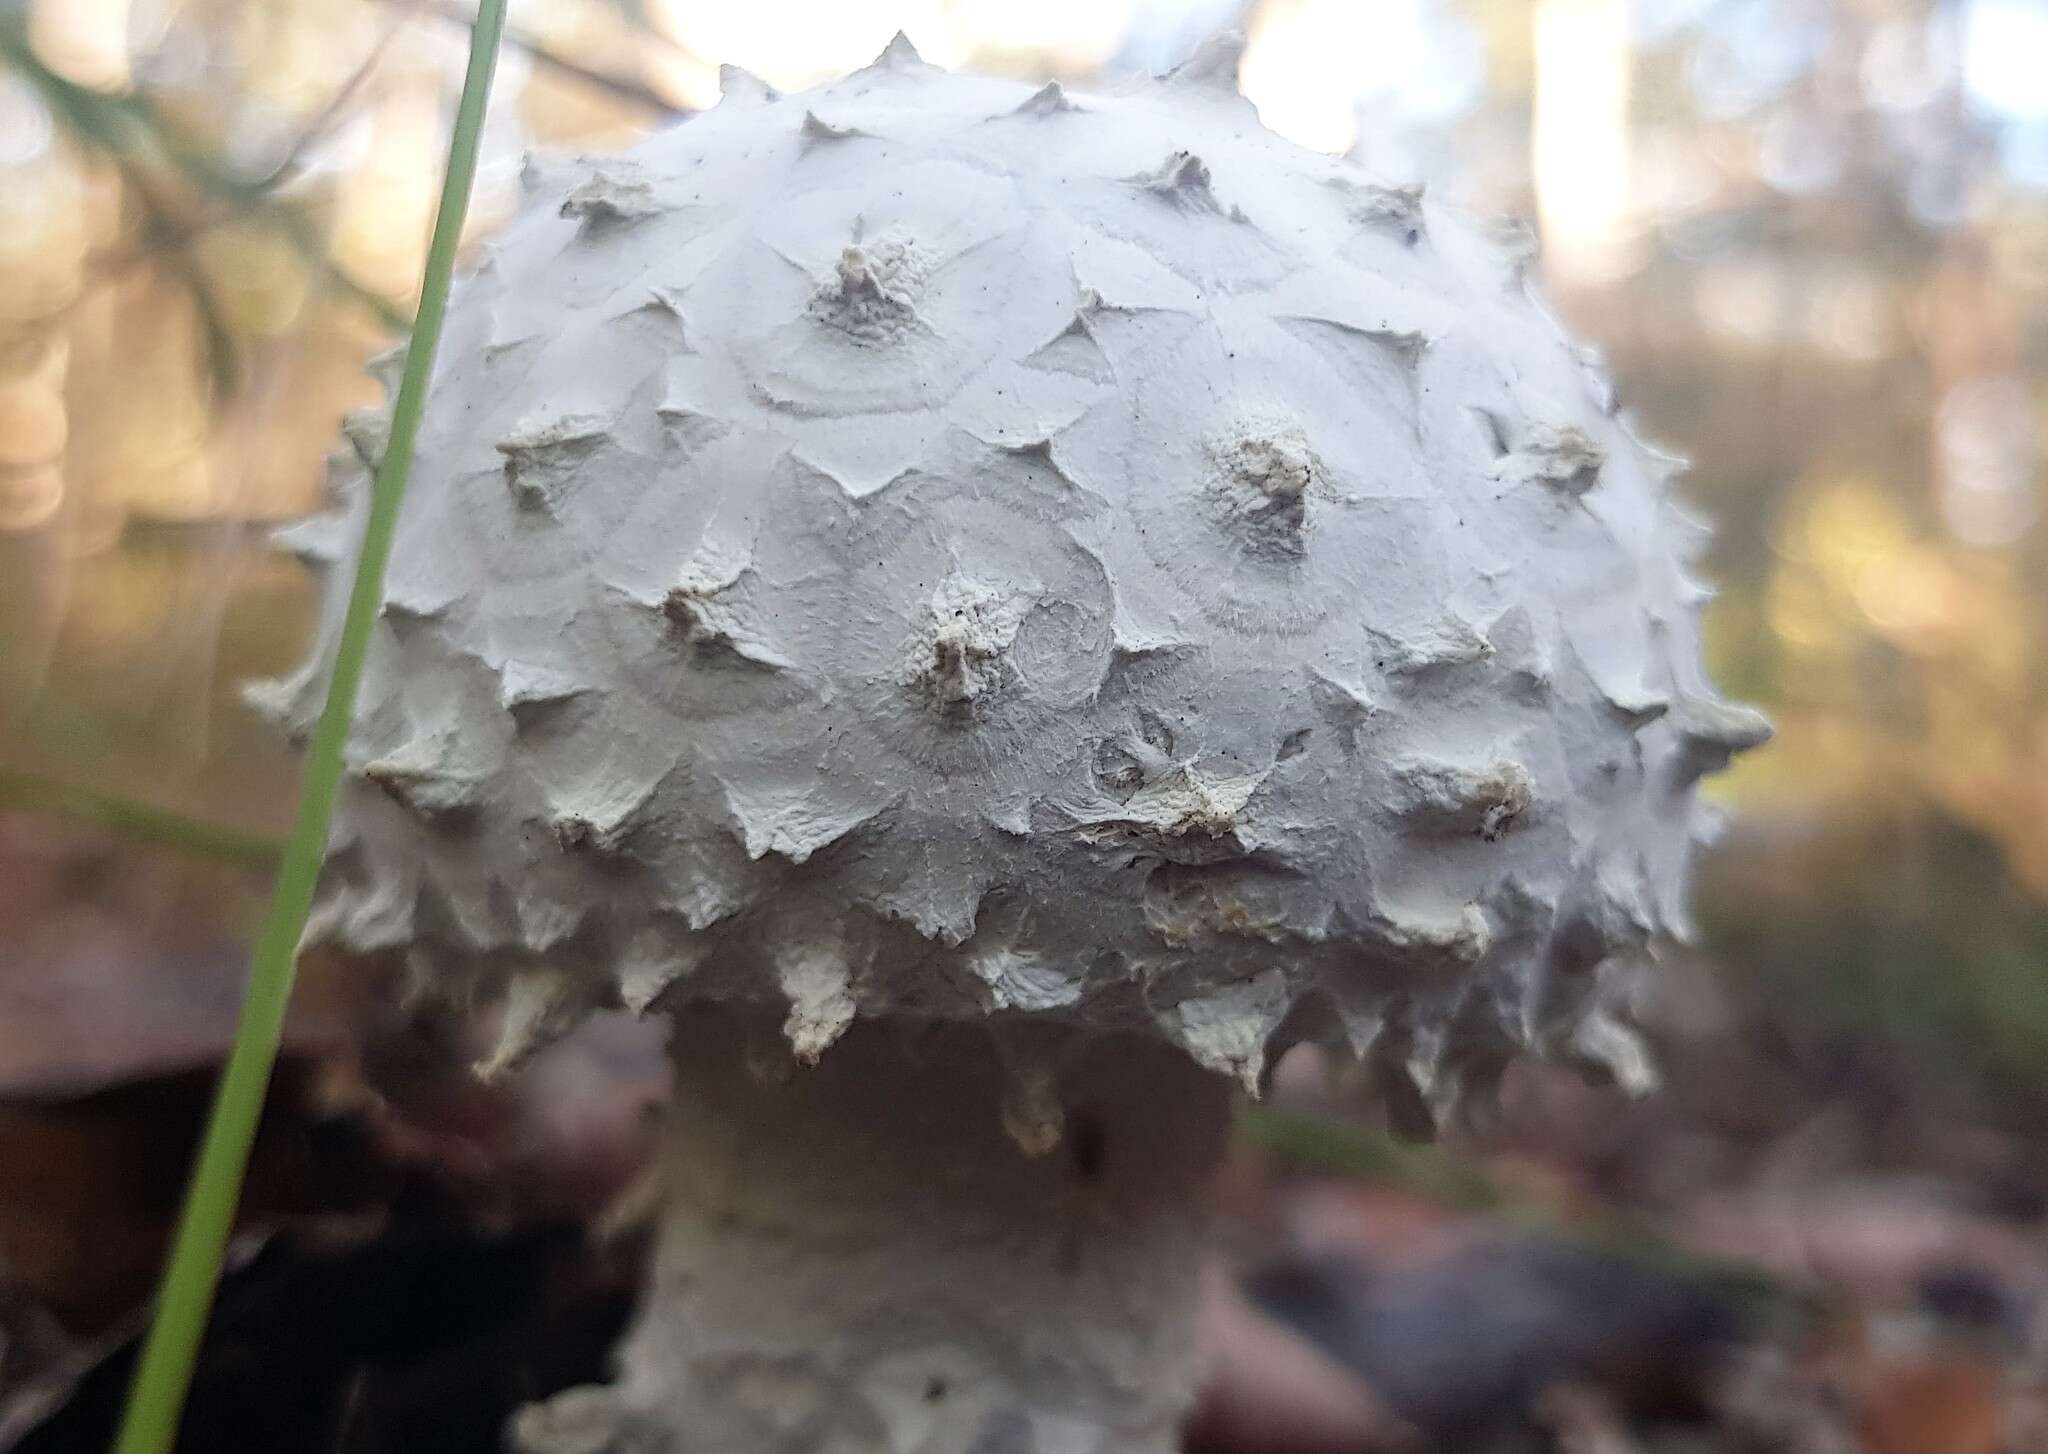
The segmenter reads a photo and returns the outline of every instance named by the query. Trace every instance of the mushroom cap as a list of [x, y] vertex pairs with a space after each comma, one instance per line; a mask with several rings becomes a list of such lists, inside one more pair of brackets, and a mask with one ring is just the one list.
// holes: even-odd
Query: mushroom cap
[[[453, 294], [308, 941], [406, 957], [439, 990], [512, 989], [498, 1070], [594, 1005], [724, 997], [784, 1003], [796, 1052], [814, 1059], [855, 1016], [987, 1017], [1154, 1030], [1253, 1085], [1276, 1042], [1319, 1036], [1370, 1054], [1398, 1094], [1439, 1107], [1525, 1048], [1638, 1070], [1615, 987], [1683, 925], [1687, 860], [1703, 823], [1694, 783], [1767, 732], [1757, 714], [1719, 702], [1702, 675], [1690, 555], [1704, 534], [1671, 499], [1677, 463], [1643, 447], [1616, 412], [1612, 388], [1532, 296], [1521, 256], [1434, 203], [1268, 134], [1234, 88], [1236, 50], [1216, 44], [1171, 76], [1105, 95], [943, 73], [898, 42], [866, 71], [787, 99], [733, 71], [721, 106], [617, 156], [530, 164], [527, 208]], [[334, 575], [322, 645], [298, 674], [250, 695], [297, 731], [316, 714], [385, 416], [357, 415], [334, 465], [339, 511], [291, 529], [286, 542]]]

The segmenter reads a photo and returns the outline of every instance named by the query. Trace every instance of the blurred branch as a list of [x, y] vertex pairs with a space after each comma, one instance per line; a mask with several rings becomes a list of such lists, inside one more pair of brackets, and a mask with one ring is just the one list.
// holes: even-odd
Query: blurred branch
[[247, 185], [219, 166], [165, 122], [147, 97], [135, 92], [103, 92], [77, 84], [47, 67], [29, 42], [19, 7], [0, 8], [0, 57], [33, 84], [76, 137], [114, 157], [139, 153], [151, 144], [179, 172], [208, 191], [240, 196], [250, 191]]
[[[690, 114], [638, 81], [594, 68], [556, 53], [535, 38], [510, 29], [504, 35], [503, 44], [531, 58], [536, 64], [650, 111], [666, 120]], [[467, 29], [474, 21], [474, 9], [455, 0], [382, 0], [386, 4], [408, 12], [430, 15]], [[643, 27], [640, 32], [681, 52], [681, 47]]]
[[[104, 286], [116, 280], [131, 267], [156, 257], [186, 286], [198, 314], [206, 352], [206, 371], [212, 382], [225, 389], [232, 386], [236, 369], [235, 341], [206, 280], [183, 247], [195, 228], [188, 229], [155, 191], [144, 171], [127, 156], [115, 154], [112, 161], [145, 213], [144, 245], [115, 271], [96, 274], [92, 286]], [[87, 289], [79, 294], [80, 302], [91, 293]]]
[[[113, 159], [148, 217], [141, 244], [97, 261], [91, 269], [92, 284], [71, 306], [75, 307], [95, 289], [112, 284], [145, 262], [166, 257], [177, 259], [170, 265], [190, 289], [199, 310], [207, 344], [209, 372], [223, 382], [234, 372], [233, 340], [201, 273], [184, 259], [183, 250], [203, 232], [233, 219], [241, 209], [236, 203], [182, 219], [156, 194], [143, 169], [118, 152]], [[264, 175], [250, 180], [242, 190], [266, 201], [295, 175], [298, 162], [309, 148], [325, 136], [365, 85], [403, 26], [403, 16], [393, 16], [369, 53], [322, 108], [295, 137], [285, 153]], [[409, 323], [380, 298], [369, 298], [384, 325], [402, 333]], [[316, 256], [309, 260], [330, 280], [342, 276]], [[275, 216], [276, 205], [263, 209]]]
[[127, 837], [197, 855], [265, 869], [275, 865], [282, 845], [266, 837], [229, 826], [188, 817], [116, 795], [0, 768], [0, 806], [25, 809], [107, 827]]
[[1320, 1115], [1263, 1104], [1247, 1104], [1240, 1107], [1236, 1129], [1245, 1140], [1284, 1159], [1328, 1173], [1396, 1187], [1466, 1213], [1477, 1214], [1559, 1238], [1715, 1292], [1757, 1318], [1802, 1315], [1810, 1309], [1808, 1297], [1761, 1267], [1712, 1257], [1681, 1246], [1634, 1218], [1614, 1213], [1567, 1219], [1543, 1201], [1505, 1187], [1478, 1168], [1458, 1161], [1433, 1147], [1402, 1142], [1385, 1133]]
[[327, 135], [366, 85], [403, 27], [404, 16], [393, 15], [369, 52], [316, 115], [303, 127], [277, 163], [252, 185], [257, 191], [266, 195], [294, 178], [299, 162], [310, 147]]
[[[0, 6], [0, 59], [34, 85], [74, 137], [113, 160], [145, 214], [144, 237], [135, 247], [104, 259], [93, 268], [93, 286], [104, 286], [151, 259], [176, 258], [195, 237], [238, 216], [255, 212], [280, 230], [316, 274], [394, 333], [408, 332], [413, 323], [385, 297], [361, 285], [333, 263], [301, 210], [279, 201], [276, 193], [294, 178], [305, 152], [327, 134], [364, 87], [410, 15], [427, 15], [469, 28], [474, 11], [457, 0], [383, 0], [395, 12], [373, 49], [294, 139], [281, 158], [259, 176], [242, 176], [223, 166], [170, 123], [144, 93], [105, 93], [72, 82], [45, 65], [30, 46], [19, 10]], [[508, 34], [504, 41], [542, 65], [666, 119], [688, 114], [644, 85], [561, 57], [530, 36]], [[218, 379], [232, 376], [235, 343], [197, 269], [174, 261], [171, 265], [191, 291], [200, 312], [210, 370]], [[186, 217], [148, 180], [148, 162], [158, 158], [210, 203]], [[642, 33], [679, 51], [673, 42], [642, 26]]]
[[[160, 158], [183, 180], [203, 194], [229, 203], [231, 212], [260, 211], [281, 229], [305, 260], [321, 277], [396, 332], [408, 331], [411, 321], [380, 295], [356, 282], [333, 264], [301, 211], [276, 202], [274, 177], [244, 178], [221, 166], [167, 121], [145, 94], [100, 92], [68, 80], [45, 65], [31, 47], [18, 9], [0, 7], [0, 60], [31, 82], [74, 137], [112, 159], [131, 183], [144, 173], [146, 159]], [[192, 224], [173, 216], [168, 202], [145, 189], [140, 195], [157, 228], [154, 235], [170, 243], [213, 223]]]

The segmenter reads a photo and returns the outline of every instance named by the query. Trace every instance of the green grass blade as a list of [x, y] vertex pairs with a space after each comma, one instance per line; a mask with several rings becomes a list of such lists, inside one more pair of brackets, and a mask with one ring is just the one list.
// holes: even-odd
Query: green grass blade
[[1236, 1130], [1245, 1141], [1300, 1165], [1415, 1193], [1463, 1213], [1488, 1216], [1506, 1227], [1539, 1232], [1687, 1282], [1717, 1294], [1759, 1321], [1803, 1316], [1810, 1311], [1804, 1294], [1760, 1267], [1684, 1248], [1638, 1218], [1621, 1213], [1583, 1214], [1569, 1219], [1533, 1196], [1513, 1192], [1476, 1166], [1465, 1164], [1435, 1147], [1404, 1143], [1386, 1133], [1317, 1114], [1253, 1102], [1239, 1106]]
[[274, 1064], [293, 978], [295, 949], [311, 903], [343, 764], [343, 754], [443, 321], [453, 267], [475, 171], [480, 138], [507, 0], [481, 0], [405, 370], [394, 405], [390, 441], [377, 478], [327, 698], [309, 748], [298, 810], [269, 912], [258, 941], [237, 1037], [219, 1084], [115, 1449], [118, 1454], [165, 1454], [173, 1443], [215, 1290], [267, 1084]]
[[0, 768], [0, 808], [20, 808], [109, 828], [124, 837], [194, 855], [261, 869], [275, 868], [282, 855], [282, 844], [268, 837], [225, 824], [192, 818], [137, 800], [95, 789]]

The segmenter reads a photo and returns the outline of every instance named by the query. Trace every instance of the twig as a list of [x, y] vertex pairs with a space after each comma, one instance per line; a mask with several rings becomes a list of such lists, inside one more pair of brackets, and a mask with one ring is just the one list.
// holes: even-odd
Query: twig
[[[535, 38], [509, 29], [504, 37], [504, 44], [524, 54], [540, 65], [649, 110], [666, 119], [689, 114], [641, 83], [574, 61], [551, 50]], [[430, 15], [466, 27], [471, 23], [473, 11], [456, 0], [382, 0], [385, 4]]]
[[[243, 208], [232, 205], [191, 219], [173, 221], [168, 210], [126, 158], [116, 158], [125, 177], [141, 199], [152, 220], [147, 244], [94, 261], [90, 285], [65, 310], [75, 309], [97, 289], [118, 281], [134, 268], [170, 249], [182, 249], [200, 234], [233, 218]], [[312, 119], [301, 129], [281, 159], [263, 175], [247, 182], [246, 191], [267, 200], [290, 178], [307, 149], [329, 132], [368, 80], [403, 27], [405, 16], [394, 14], [369, 53]], [[403, 331], [409, 323], [380, 297], [358, 293], [357, 301], [370, 300], [381, 321], [395, 331]], [[189, 268], [180, 272], [199, 295], [202, 308], [211, 321], [213, 309], [202, 280]], [[338, 269], [326, 269], [329, 280], [342, 277]], [[210, 348], [216, 347], [210, 322]]]
[[[161, 257], [187, 288], [197, 310], [205, 344], [207, 373], [212, 382], [223, 389], [232, 389], [237, 377], [237, 353], [233, 334], [221, 313], [206, 278], [185, 251], [175, 241], [165, 241], [162, 246], [142, 248], [140, 258]], [[182, 225], [173, 219], [168, 208], [130, 156], [117, 154], [112, 158], [123, 179], [141, 203], [146, 216], [145, 235], [161, 239], [175, 238]], [[96, 280], [96, 286], [112, 281], [111, 277]], [[87, 295], [82, 292], [73, 307]]]
[[[405, 331], [410, 322], [380, 295], [358, 283], [333, 264], [297, 209], [278, 205], [260, 178], [242, 178], [220, 166], [164, 119], [148, 97], [135, 93], [109, 94], [82, 87], [47, 68], [34, 53], [17, 18], [0, 7], [0, 57], [32, 83], [78, 138], [117, 161], [131, 178], [139, 174], [136, 161], [151, 146], [188, 182], [206, 194], [227, 199], [239, 210], [260, 210], [279, 227], [306, 261], [326, 282], [372, 313], [390, 330]], [[174, 236], [183, 223], [168, 223]], [[168, 217], [159, 199], [149, 199]]]
[[406, 16], [396, 13], [391, 17], [371, 50], [315, 116], [302, 127], [283, 156], [261, 177], [251, 183], [258, 192], [268, 195], [290, 180], [306, 150], [329, 132], [373, 74], [404, 25]]

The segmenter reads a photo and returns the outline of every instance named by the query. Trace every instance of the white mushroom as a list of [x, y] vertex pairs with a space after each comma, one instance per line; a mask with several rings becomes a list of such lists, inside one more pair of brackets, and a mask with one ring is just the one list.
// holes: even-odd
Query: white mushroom
[[[1229, 1089], [1303, 1037], [1356, 1048], [1402, 1105], [1443, 1112], [1520, 1050], [1604, 1059], [1633, 1083], [1645, 1073], [1612, 991], [1681, 921], [1698, 777], [1764, 736], [1761, 718], [1716, 700], [1701, 673], [1688, 523], [1669, 500], [1672, 470], [1605, 407], [1611, 395], [1524, 287], [1521, 263], [1440, 206], [1269, 136], [1234, 90], [1235, 50], [1215, 46], [1164, 82], [1099, 95], [943, 74], [898, 43], [867, 71], [788, 100], [735, 73], [726, 104], [617, 158], [535, 166], [527, 209], [454, 295], [311, 937], [360, 953], [400, 952], [441, 989], [511, 988], [501, 1070], [602, 1002], [672, 1014], [678, 1082], [657, 1273], [615, 1387], [527, 1412], [529, 1447], [1070, 1451], [1166, 1448], [1185, 1399], [1203, 1184], [1224, 1140]], [[303, 731], [322, 675], [320, 657], [253, 698]], [[334, 469], [350, 512], [382, 431], [366, 418]], [[783, 1069], [761, 1074], [771, 1034], [787, 1037]]]

